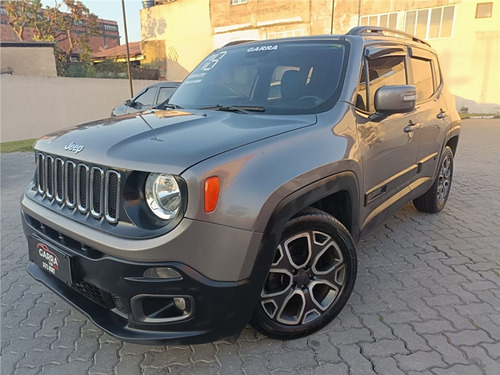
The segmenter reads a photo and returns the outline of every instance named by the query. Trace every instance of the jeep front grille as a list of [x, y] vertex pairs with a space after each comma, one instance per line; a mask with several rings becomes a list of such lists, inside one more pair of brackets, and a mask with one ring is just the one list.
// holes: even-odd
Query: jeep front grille
[[111, 169], [106, 170], [99, 166], [80, 163], [41, 153], [37, 153], [36, 162], [36, 187], [38, 192], [43, 198], [51, 201], [55, 200], [58, 204], [66, 206], [71, 209], [75, 209], [84, 214], [88, 213], [97, 219], [104, 217], [109, 223], [115, 223], [119, 220], [120, 188], [121, 173]]

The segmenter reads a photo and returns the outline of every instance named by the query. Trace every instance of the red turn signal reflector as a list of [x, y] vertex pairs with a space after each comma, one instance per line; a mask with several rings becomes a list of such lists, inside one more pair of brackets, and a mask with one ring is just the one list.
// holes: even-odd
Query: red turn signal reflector
[[215, 176], [206, 179], [205, 184], [205, 212], [209, 213], [214, 211], [217, 205], [219, 196], [220, 189], [220, 185], [219, 178]]

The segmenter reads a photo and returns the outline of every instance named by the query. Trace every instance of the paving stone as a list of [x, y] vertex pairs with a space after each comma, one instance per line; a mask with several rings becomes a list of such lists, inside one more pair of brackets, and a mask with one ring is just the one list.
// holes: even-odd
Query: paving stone
[[[40, 371], [39, 375], [71, 375], [88, 374], [89, 369], [92, 364], [93, 363], [89, 361], [75, 360], [64, 363], [56, 364], [48, 364], [43, 366]], [[125, 372], [123, 375], [127, 375]], [[138, 372], [134, 373], [137, 375]]]
[[398, 368], [395, 360], [391, 357], [385, 357], [383, 358], [376, 357], [369, 359], [373, 362], [375, 371], [377, 374], [390, 375], [407, 375]]
[[267, 368], [272, 371], [279, 369], [290, 371], [296, 371], [300, 367], [307, 367], [316, 365], [317, 363], [314, 359], [314, 351], [310, 349], [306, 350], [296, 350], [288, 352], [282, 353], [269, 353], [266, 357], [268, 361]]
[[119, 360], [118, 352], [122, 344], [121, 343], [102, 342], [99, 349], [95, 355], [95, 361], [94, 366], [90, 367], [89, 373], [90, 375], [95, 374], [109, 374], [114, 372], [114, 368], [117, 364]]
[[500, 342], [496, 342], [498, 343], [490, 344], [482, 344], [482, 347], [485, 348], [489, 355], [494, 359], [499, 360], [500, 358]]
[[299, 368], [299, 374], [304, 375], [349, 375], [349, 369], [347, 365], [343, 363], [337, 364], [329, 363], [325, 363], [314, 367], [308, 368]]
[[360, 343], [359, 346], [361, 347], [363, 355], [369, 358], [374, 357], [385, 357], [392, 356], [395, 354], [409, 354], [409, 351], [405, 347], [405, 343], [401, 340], [392, 340], [385, 339], [371, 343]]
[[309, 339], [308, 343], [310, 348], [314, 351], [316, 361], [320, 363], [329, 362], [341, 362], [341, 359], [338, 354], [338, 348], [330, 343], [328, 335], [324, 334], [319, 335], [315, 335]]
[[457, 330], [451, 326], [450, 322], [444, 319], [434, 319], [423, 322], [414, 322], [410, 323], [418, 334], [429, 333], [431, 334], [446, 331], [453, 332]]
[[495, 360], [491, 358], [483, 348], [479, 346], [469, 347], [465, 345], [462, 349], [466, 352], [467, 358], [472, 362], [478, 365], [485, 373], [489, 375], [500, 374], [500, 362]]
[[436, 352], [428, 352], [418, 351], [406, 356], [400, 355], [395, 355], [394, 358], [396, 359], [399, 368], [404, 371], [422, 371], [436, 367], [447, 367], [446, 363], [441, 360], [441, 356]]
[[447, 332], [444, 333], [448, 338], [453, 345], [470, 345], [468, 346], [477, 345], [480, 343], [490, 343], [493, 341], [488, 335], [485, 331], [479, 330], [466, 330], [457, 333], [453, 333]]
[[472, 364], [466, 365], [457, 364], [450, 367], [446, 369], [438, 369], [438, 368], [431, 370], [437, 375], [481, 375], [483, 374], [479, 367], [476, 367], [478, 366]]
[[216, 347], [211, 343], [207, 343], [209, 344], [203, 344], [191, 346], [192, 354], [190, 360], [193, 362], [202, 361], [207, 362], [211, 362], [215, 361], [215, 359]]
[[395, 336], [403, 340], [406, 344], [406, 348], [412, 352], [415, 351], [422, 350], [426, 351], [431, 349], [430, 348], [425, 341], [420, 335], [416, 334], [410, 325], [406, 324], [391, 324], [390, 326], [393, 330]]
[[446, 363], [451, 364], [461, 363], [466, 364], [468, 363], [463, 352], [458, 349], [457, 347], [452, 345], [449, 338], [446, 337], [442, 334], [435, 335], [423, 335], [431, 347], [441, 354], [442, 358]]
[[365, 357], [361, 353], [361, 348], [357, 345], [339, 345], [339, 350], [340, 356], [347, 365], [349, 366], [351, 375], [365, 375], [376, 374], [370, 361]]
[[370, 332], [366, 327], [361, 329], [352, 329], [348, 331], [340, 332], [328, 332], [328, 334], [330, 341], [333, 345], [346, 344], [352, 344], [362, 342], [373, 342], [374, 340]]
[[216, 343], [217, 351], [215, 359], [219, 365], [219, 375], [231, 375], [238, 374], [242, 372], [243, 360], [238, 354], [239, 347], [235, 344]]

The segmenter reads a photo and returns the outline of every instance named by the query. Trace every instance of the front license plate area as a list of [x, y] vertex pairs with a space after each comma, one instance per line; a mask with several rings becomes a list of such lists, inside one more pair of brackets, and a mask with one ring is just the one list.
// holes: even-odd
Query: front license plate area
[[71, 257], [56, 247], [34, 236], [30, 236], [29, 241], [29, 259], [50, 274], [56, 277], [68, 285], [72, 285]]

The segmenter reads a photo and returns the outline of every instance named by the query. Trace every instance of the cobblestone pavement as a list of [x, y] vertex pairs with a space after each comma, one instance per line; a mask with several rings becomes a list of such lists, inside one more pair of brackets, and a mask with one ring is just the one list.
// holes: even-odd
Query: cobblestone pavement
[[338, 318], [321, 331], [306, 338], [286, 342], [268, 339], [248, 326], [235, 344], [223, 341], [198, 346], [141, 346], [120, 342], [104, 333], [46, 288], [33, 280], [26, 272], [27, 245], [21, 229], [18, 199], [33, 172], [33, 158], [30, 153], [2, 154], [1, 257], [1, 278], [2, 374], [80, 375], [85, 374], [151, 375], [156, 374], [362, 374], [500, 375], [500, 157], [500, 120], [466, 120], [464, 126], [456, 161], [455, 177], [450, 198], [444, 211], [438, 215], [420, 214], [409, 204], [359, 243], [359, 273], [354, 292], [349, 303]]

